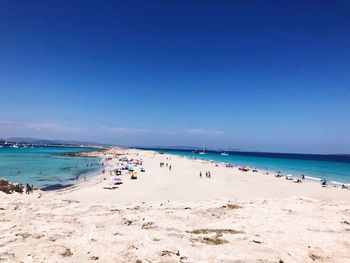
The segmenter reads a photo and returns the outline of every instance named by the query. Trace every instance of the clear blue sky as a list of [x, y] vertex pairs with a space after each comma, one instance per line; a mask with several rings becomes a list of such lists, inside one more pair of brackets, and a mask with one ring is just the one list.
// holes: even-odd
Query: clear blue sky
[[75, 139], [127, 145], [206, 145], [210, 147], [231, 147], [246, 150], [318, 153], [350, 153], [350, 1], [62, 1], [26, 1], [2, 0], [0, 13], [0, 137], [27, 136], [44, 138]]

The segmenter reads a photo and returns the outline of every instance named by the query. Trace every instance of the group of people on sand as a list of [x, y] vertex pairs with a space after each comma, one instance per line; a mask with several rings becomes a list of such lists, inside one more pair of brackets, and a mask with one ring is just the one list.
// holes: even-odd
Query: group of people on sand
[[[303, 175], [302, 173], [301, 178], [294, 179], [294, 181], [292, 176], [285, 176], [286, 180], [293, 180], [293, 181], [295, 183], [301, 183], [306, 180], [304, 173]], [[319, 181], [322, 187], [327, 187], [329, 185], [327, 180], [324, 178], [323, 178]], [[283, 177], [284, 175], [280, 172], [279, 172], [274, 176], [277, 177]], [[342, 184], [341, 187], [342, 189], [348, 189], [350, 188], [346, 185]], [[339, 185], [334, 185], [330, 184], [334, 187], [340, 187]]]
[[160, 168], [166, 167], [170, 170], [168, 171], [171, 171], [172, 167], [173, 166], [167, 163], [161, 162], [160, 163]]
[[[211, 178], [211, 172], [210, 171], [206, 171], [205, 174], [206, 178]], [[199, 177], [202, 178], [202, 173], [200, 170]]]

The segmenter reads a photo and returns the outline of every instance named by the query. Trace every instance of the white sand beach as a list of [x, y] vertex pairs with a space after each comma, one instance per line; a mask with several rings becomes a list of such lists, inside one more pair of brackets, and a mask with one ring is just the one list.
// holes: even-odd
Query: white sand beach
[[[0, 193], [0, 262], [165, 262], [350, 262], [350, 190], [331, 187], [322, 187], [317, 183], [309, 181], [298, 183], [259, 172], [242, 172], [236, 167], [229, 168], [219, 164], [147, 151], [111, 148], [103, 158], [111, 157], [118, 153], [129, 158], [142, 159], [145, 172], [137, 172], [138, 180], [131, 180], [126, 171], [121, 175], [123, 183], [115, 188], [109, 172], [122, 164], [117, 158], [104, 162], [106, 172], [97, 175], [70, 188], [49, 192], [36, 191], [33, 195], [8, 194]], [[161, 162], [167, 163], [172, 167], [160, 167]], [[205, 176], [205, 171], [210, 171], [211, 179]], [[198, 176], [202, 171], [202, 179]]]

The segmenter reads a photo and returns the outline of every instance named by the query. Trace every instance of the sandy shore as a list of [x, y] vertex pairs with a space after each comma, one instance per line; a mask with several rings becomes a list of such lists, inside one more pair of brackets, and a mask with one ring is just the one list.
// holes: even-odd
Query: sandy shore
[[[0, 262], [84, 262], [88, 261], [109, 262], [285, 262], [350, 262], [350, 191], [333, 187], [325, 188], [314, 182], [297, 183], [261, 173], [243, 172], [212, 163], [175, 156], [156, 154], [150, 151], [128, 150], [112, 150], [108, 151], [111, 155], [122, 152], [129, 158], [142, 158], [145, 173], [138, 173], [138, 180], [131, 180], [129, 174], [122, 175], [123, 184], [114, 190], [109, 170], [118, 166], [119, 160], [105, 161], [106, 173], [98, 175], [71, 188], [52, 192], [37, 192], [32, 195], [6, 195], [0, 192]], [[172, 166], [171, 172], [167, 167], [160, 168], [159, 162], [167, 163]], [[205, 171], [211, 171], [211, 179], [205, 177]], [[203, 177], [198, 177], [201, 170]]]

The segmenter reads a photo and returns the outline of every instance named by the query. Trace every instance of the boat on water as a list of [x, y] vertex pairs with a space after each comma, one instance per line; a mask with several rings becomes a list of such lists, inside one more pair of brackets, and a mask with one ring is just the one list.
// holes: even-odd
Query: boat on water
[[200, 152], [198, 153], [201, 155], [207, 154], [205, 152], [205, 146], [203, 144], [203, 150]]
[[227, 146], [225, 151], [223, 148], [223, 150], [220, 154], [220, 155], [225, 156], [229, 156], [228, 150]]
[[13, 145], [9, 147], [15, 148], [19, 148], [20, 147], [16, 144]]

